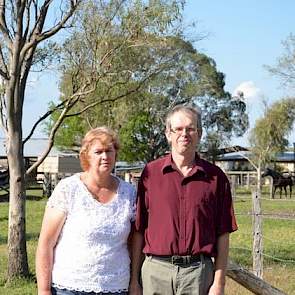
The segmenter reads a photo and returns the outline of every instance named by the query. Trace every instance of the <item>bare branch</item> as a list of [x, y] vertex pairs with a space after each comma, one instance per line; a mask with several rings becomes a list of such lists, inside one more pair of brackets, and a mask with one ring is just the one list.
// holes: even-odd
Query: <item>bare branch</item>
[[249, 162], [257, 171], [258, 167], [254, 162], [255, 161], [250, 160], [252, 159], [246, 155], [240, 152], [242, 151], [239, 150], [234, 148], [235, 152], [236, 152], [242, 157], [248, 161], [249, 161]]
[[0, 67], [0, 76], [1, 76], [6, 80], [8, 80], [8, 77], [6, 72], [4, 72]]
[[[53, 27], [49, 30], [46, 31], [42, 33], [41, 34], [41, 31], [36, 32], [38, 33], [37, 41], [39, 42], [49, 38], [55, 34], [61, 29], [62, 29], [67, 22], [73, 14], [74, 12], [77, 8], [81, 1], [82, 0], [71, 0], [71, 6], [69, 10], [61, 20]], [[41, 22], [44, 22], [43, 18], [42, 20], [41, 18]], [[47, 1], [50, 2], [52, 1]]]
[[67, 22], [71, 17], [78, 6], [81, 2], [83, 0], [70, 0], [70, 7], [68, 11], [67, 12], [57, 24], [50, 29], [42, 33], [42, 32], [47, 14], [48, 9], [52, 1], [53, 0], [45, 0], [40, 10], [40, 12], [35, 23], [35, 26], [30, 35], [29, 39], [30, 41], [26, 43], [22, 49], [21, 54], [21, 60], [22, 60], [30, 48], [32, 48], [42, 41], [51, 37], [54, 35], [63, 28], [64, 28]]
[[31, 130], [29, 134], [23, 141], [23, 145], [31, 138], [39, 124], [47, 118], [53, 113], [65, 105], [66, 101], [63, 101], [52, 109], [48, 111], [44, 114], [36, 121]]
[[65, 107], [62, 111], [59, 117], [51, 130], [48, 141], [48, 145], [46, 149], [43, 153], [33, 165], [26, 171], [26, 175], [28, 175], [42, 163], [49, 153], [54, 144], [54, 141], [55, 135], [58, 129], [66, 117], [67, 112], [84, 96], [89, 94], [95, 90], [95, 88], [91, 88], [90, 90], [85, 90], [85, 87], [86, 89], [88, 85], [84, 85], [81, 91], [78, 93], [73, 94], [67, 101]]
[[1, 44], [0, 45], [0, 75], [6, 80], [10, 79], [9, 78], [8, 70], [6, 65]]
[[9, 47], [11, 50], [12, 45], [12, 41], [9, 32], [8, 27], [6, 22], [5, 11], [5, 0], [0, 0], [0, 29], [5, 39], [6, 40]]
[[50, 115], [56, 111], [62, 109], [65, 105], [69, 105], [66, 107], [70, 108], [68, 107], [72, 108], [74, 105], [80, 98], [90, 94], [90, 93], [94, 92], [95, 88], [92, 88], [88, 90], [84, 90], [90, 85], [86, 84], [82, 86], [80, 91], [78, 91], [72, 95], [72, 96], [67, 99], [63, 101], [52, 109], [48, 111], [37, 120], [33, 126], [28, 136], [23, 140], [23, 144], [25, 144], [32, 136], [34, 132], [40, 123], [50, 116]]
[[4, 130], [6, 134], [7, 136], [7, 119], [5, 114], [7, 113], [5, 111], [6, 109], [5, 96], [2, 92], [0, 95], [1, 96], [0, 99], [0, 124], [3, 130]]
[[23, 35], [23, 39], [26, 40], [29, 32], [30, 26], [30, 19], [31, 15], [30, 13], [30, 9], [32, 2], [32, 0], [28, 1], [28, 2], [26, 6], [26, 15], [25, 17], [26, 21], [24, 21], [25, 25], [25, 29]]
[[48, 145], [46, 149], [43, 153], [33, 165], [28, 169], [27, 170], [25, 174], [28, 175], [42, 163], [49, 153], [54, 144], [54, 138], [57, 131], [59, 127], [62, 123], [64, 119], [65, 115], [68, 111], [69, 110], [67, 106], [66, 108], [64, 108], [60, 115], [58, 119], [55, 123], [52, 129], [48, 139]]
[[[113, 102], [121, 99], [126, 97], [131, 94], [136, 92], [141, 88], [144, 83], [152, 77], [158, 74], [162, 71], [162, 69], [157, 72], [154, 72], [149, 75], [142, 80], [136, 87], [130, 90], [125, 93], [118, 96], [114, 98], [106, 99], [94, 102], [86, 106], [85, 108], [78, 112], [70, 114], [67, 114], [66, 117], [70, 117], [77, 116], [85, 112], [89, 109], [97, 105], [102, 104], [108, 102]], [[110, 87], [109, 92], [111, 89]], [[114, 84], [113, 86], [115, 86]]]

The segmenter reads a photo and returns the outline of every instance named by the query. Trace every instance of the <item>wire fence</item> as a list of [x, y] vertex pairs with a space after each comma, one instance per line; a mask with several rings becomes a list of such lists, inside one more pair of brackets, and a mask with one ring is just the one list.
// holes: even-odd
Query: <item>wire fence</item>
[[[284, 233], [286, 227], [281, 225], [281, 232], [280, 236], [273, 236], [269, 228], [272, 220], [288, 224], [290, 229], [290, 221], [292, 226], [293, 221], [295, 229], [295, 211], [292, 210], [295, 199], [279, 199], [259, 198], [266, 207], [269, 205], [269, 208], [264, 210], [260, 213], [256, 213], [252, 211], [252, 199], [249, 195], [247, 196], [236, 195], [234, 198], [235, 202], [244, 201], [249, 203], [244, 205], [241, 203], [239, 208], [235, 214], [237, 217], [242, 216], [248, 217], [252, 219], [252, 225], [254, 218], [260, 217], [262, 220], [269, 220], [267, 230], [262, 229], [261, 235], [264, 245], [261, 250], [261, 254], [268, 262], [263, 267], [264, 271], [268, 269], [274, 269], [268, 265], [272, 265], [271, 260], [274, 263], [280, 263], [295, 269], [295, 234], [291, 236], [287, 229]], [[246, 245], [253, 245], [254, 231], [252, 228], [243, 224], [243, 227], [237, 231], [237, 234], [243, 243], [244, 241]], [[240, 242], [235, 242], [233, 246], [230, 247], [230, 251], [233, 251], [234, 256], [243, 255], [245, 260], [245, 255], [253, 259], [253, 248], [248, 246], [239, 246]], [[256, 272], [247, 263], [247, 267], [242, 267], [231, 268], [234, 270], [246, 269], [250, 272]], [[286, 207], [286, 202], [290, 202], [290, 208]], [[283, 207], [280, 211], [280, 206], [278, 202], [282, 204]], [[273, 207], [269, 202], [277, 205]]]

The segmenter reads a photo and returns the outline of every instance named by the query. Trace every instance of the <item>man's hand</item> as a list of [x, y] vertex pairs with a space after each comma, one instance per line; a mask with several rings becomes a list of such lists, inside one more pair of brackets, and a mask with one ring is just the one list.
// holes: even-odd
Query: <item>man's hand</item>
[[213, 284], [210, 288], [208, 294], [209, 295], [224, 295], [224, 283], [223, 285]]

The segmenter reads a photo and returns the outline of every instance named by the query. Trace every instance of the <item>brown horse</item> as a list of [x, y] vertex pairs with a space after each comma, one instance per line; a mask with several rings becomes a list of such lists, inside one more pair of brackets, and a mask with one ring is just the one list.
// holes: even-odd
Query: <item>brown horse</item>
[[275, 192], [278, 187], [280, 190], [280, 199], [282, 196], [282, 189], [284, 188], [286, 199], [287, 197], [287, 188], [289, 185], [290, 193], [290, 197], [291, 199], [292, 191], [292, 187], [293, 183], [292, 178], [291, 176], [284, 176], [280, 173], [269, 168], [267, 168], [262, 175], [262, 177], [270, 176], [273, 180], [273, 187], [272, 198], [274, 198]]

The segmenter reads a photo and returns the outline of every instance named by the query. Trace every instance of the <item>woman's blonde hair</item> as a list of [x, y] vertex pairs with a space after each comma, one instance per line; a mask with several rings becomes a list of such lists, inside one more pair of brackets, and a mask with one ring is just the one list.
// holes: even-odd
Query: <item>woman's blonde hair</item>
[[105, 126], [102, 126], [91, 130], [87, 132], [82, 141], [81, 147], [79, 155], [80, 159], [80, 163], [81, 167], [84, 171], [88, 170], [90, 165], [89, 162], [88, 156], [88, 152], [94, 141], [99, 140], [101, 144], [105, 147], [109, 147], [111, 145], [113, 146], [116, 152], [116, 155], [119, 148], [119, 142], [117, 134], [111, 129]]

